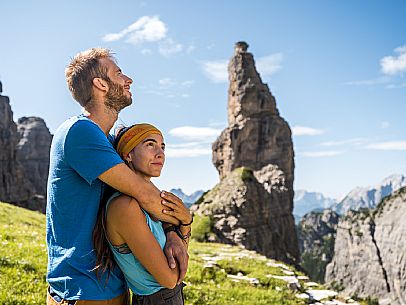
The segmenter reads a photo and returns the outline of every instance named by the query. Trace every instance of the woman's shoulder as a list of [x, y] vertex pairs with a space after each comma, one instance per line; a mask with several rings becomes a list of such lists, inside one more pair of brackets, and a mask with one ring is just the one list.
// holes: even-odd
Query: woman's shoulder
[[111, 216], [115, 215], [117, 216], [127, 218], [128, 216], [135, 215], [143, 215], [143, 213], [141, 209], [137, 200], [136, 199], [125, 194], [115, 194], [115, 196], [113, 195], [109, 201], [107, 211], [110, 217]]

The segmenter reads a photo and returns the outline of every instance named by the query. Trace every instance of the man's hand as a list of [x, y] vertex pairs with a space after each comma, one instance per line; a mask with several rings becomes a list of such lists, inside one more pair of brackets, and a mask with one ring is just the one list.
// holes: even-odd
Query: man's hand
[[165, 255], [167, 258], [169, 266], [172, 269], [176, 267], [176, 263], [178, 263], [179, 271], [179, 275], [178, 284], [182, 282], [186, 274], [187, 270], [189, 257], [185, 245], [179, 237], [175, 232], [170, 232], [166, 234], [167, 239], [166, 244], [164, 250]]

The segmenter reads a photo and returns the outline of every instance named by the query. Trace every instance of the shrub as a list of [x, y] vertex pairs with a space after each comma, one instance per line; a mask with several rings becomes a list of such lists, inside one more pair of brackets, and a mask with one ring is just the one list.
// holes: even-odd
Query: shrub
[[195, 215], [194, 217], [194, 221], [192, 225], [192, 238], [195, 240], [200, 242], [207, 241], [210, 236], [210, 235], [214, 234], [212, 228], [213, 230], [213, 222], [210, 216], [205, 216]]

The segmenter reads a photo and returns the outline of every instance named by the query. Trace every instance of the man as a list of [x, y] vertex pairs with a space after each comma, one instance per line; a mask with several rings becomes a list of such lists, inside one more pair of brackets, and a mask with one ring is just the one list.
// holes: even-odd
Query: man
[[[164, 213], [161, 200], [173, 201], [180, 200], [170, 193], [163, 193], [163, 199], [155, 186], [133, 172], [123, 162], [113, 148], [108, 138], [110, 130], [117, 119], [120, 111], [132, 103], [130, 88], [132, 80], [123, 74], [109, 51], [105, 49], [97, 48], [82, 52], [75, 56], [65, 71], [68, 85], [73, 97], [84, 109], [83, 114], [69, 119], [60, 126], [55, 133], [51, 146], [47, 204], [47, 218], [48, 271], [47, 278], [49, 286], [47, 304], [126, 304], [128, 295], [121, 271], [116, 267], [108, 278], [104, 277], [100, 282], [92, 270], [95, 266], [95, 256], [92, 241], [92, 234], [103, 189], [103, 182], [122, 192], [137, 199], [141, 207], [157, 218], [168, 223], [177, 224], [176, 219]], [[175, 268], [175, 257], [179, 263], [181, 281], [186, 273], [188, 256], [181, 240], [173, 231], [169, 230], [165, 252], [171, 267]]]

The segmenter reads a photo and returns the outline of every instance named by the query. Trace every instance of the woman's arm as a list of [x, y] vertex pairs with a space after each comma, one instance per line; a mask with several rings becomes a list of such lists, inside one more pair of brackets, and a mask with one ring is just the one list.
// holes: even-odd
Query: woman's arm
[[107, 217], [107, 231], [111, 242], [116, 245], [127, 243], [133, 254], [162, 287], [174, 288], [178, 282], [179, 272], [178, 268], [173, 269], [169, 268], [167, 260], [159, 244], [150, 229], [146, 221], [145, 215], [136, 200], [130, 197], [122, 195], [113, 200], [109, 206]]
[[132, 171], [128, 166], [123, 163], [113, 166], [113, 167], [101, 174], [98, 178], [120, 192], [136, 199], [144, 210], [145, 210], [151, 215], [160, 220], [177, 225], [179, 221], [175, 218], [162, 212], [163, 207], [161, 204], [160, 192], [153, 183], [147, 181], [139, 175]]

